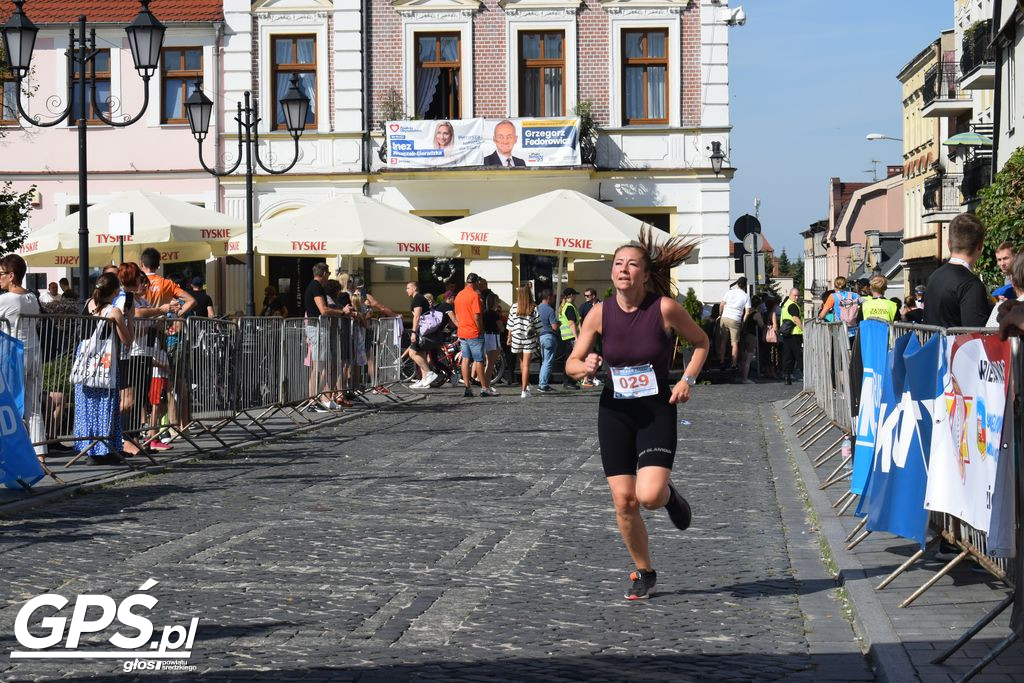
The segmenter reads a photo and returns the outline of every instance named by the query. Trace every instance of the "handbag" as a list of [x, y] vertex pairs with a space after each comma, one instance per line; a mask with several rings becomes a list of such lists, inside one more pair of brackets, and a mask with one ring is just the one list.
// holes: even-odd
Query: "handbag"
[[765, 337], [765, 342], [771, 344], [777, 344], [779, 340], [778, 339], [778, 335], [775, 327], [770, 327], [766, 330]]
[[70, 373], [70, 383], [89, 387], [112, 390], [117, 388], [118, 364], [119, 359], [113, 336], [113, 325], [104, 316], [90, 337], [79, 342]]

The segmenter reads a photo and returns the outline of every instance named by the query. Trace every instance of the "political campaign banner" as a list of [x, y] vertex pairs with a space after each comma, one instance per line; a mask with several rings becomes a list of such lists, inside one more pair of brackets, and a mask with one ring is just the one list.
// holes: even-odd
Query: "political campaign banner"
[[463, 166], [477, 166], [482, 164], [481, 145], [483, 141], [484, 120], [479, 118], [460, 120], [389, 121], [385, 125], [388, 164], [392, 168], [429, 168]]
[[938, 411], [934, 429], [925, 506], [930, 510], [949, 513], [977, 529], [988, 532], [990, 528], [1003, 425], [1007, 391], [1007, 374], [1010, 368], [1010, 344], [993, 335], [968, 334], [956, 336], [947, 346], [947, 368], [943, 381], [944, 409]]
[[888, 350], [889, 328], [887, 324], [879, 321], [868, 320], [861, 323], [859, 333], [861, 357], [863, 372], [858, 416], [856, 426], [856, 438], [854, 446], [854, 460], [850, 491], [857, 495], [862, 495], [870, 473], [873, 460], [883, 378]]
[[579, 146], [579, 118], [472, 119], [432, 121], [390, 121], [385, 124], [388, 166], [393, 169], [460, 167], [488, 167], [521, 168], [580, 165], [581, 161]]
[[[10, 357], [5, 357], [5, 367], [0, 373], [0, 483], [11, 488], [28, 488], [45, 475], [33, 448], [22, 418], [22, 411], [7, 381], [11, 371], [19, 378], [24, 376], [23, 362], [14, 364], [22, 366], [11, 368]], [[23, 342], [0, 332], [0, 348], [16, 351], [12, 356], [23, 358]]]
[[25, 347], [24, 342], [11, 335], [0, 332], [0, 372], [3, 376], [3, 382], [12, 396], [19, 417], [24, 418], [24, 382], [25, 370], [24, 351]]
[[927, 482], [928, 455], [931, 441], [933, 413], [936, 407], [944, 408], [940, 373], [936, 371], [945, 361], [943, 350], [943, 337], [936, 335], [922, 346], [915, 335], [907, 333], [897, 340], [888, 355], [883, 378], [874, 455], [870, 477], [858, 507], [858, 514], [867, 513], [867, 530], [886, 532], [916, 541], [923, 547], [926, 539], [928, 512], [923, 506]]

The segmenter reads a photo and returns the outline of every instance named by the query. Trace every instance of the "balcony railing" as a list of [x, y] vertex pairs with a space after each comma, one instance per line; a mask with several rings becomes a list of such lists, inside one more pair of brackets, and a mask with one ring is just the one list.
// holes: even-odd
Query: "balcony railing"
[[963, 178], [962, 174], [935, 175], [924, 183], [923, 206], [926, 214], [948, 212], [959, 212], [962, 203], [961, 196], [961, 185]]
[[957, 99], [958, 81], [958, 74], [956, 64], [950, 61], [941, 61], [926, 72], [925, 77], [923, 95], [923, 104], [925, 108], [936, 100], [950, 100]]
[[992, 178], [991, 156], [979, 156], [965, 163], [961, 189], [964, 204], [970, 203], [977, 200], [980, 191], [991, 184]]
[[991, 43], [991, 19], [974, 25], [970, 33], [965, 34], [962, 44], [962, 54], [960, 62], [960, 71], [964, 78], [968, 77], [976, 70], [984, 66], [994, 66], [995, 58]]

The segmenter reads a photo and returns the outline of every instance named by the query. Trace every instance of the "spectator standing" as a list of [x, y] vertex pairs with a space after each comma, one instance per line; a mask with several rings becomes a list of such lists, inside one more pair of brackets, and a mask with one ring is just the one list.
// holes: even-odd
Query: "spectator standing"
[[869, 281], [870, 296], [862, 298], [861, 307], [861, 320], [877, 320], [882, 322], [891, 323], [895, 321], [899, 308], [898, 304], [884, 297], [887, 288], [888, 282], [884, 276], [876, 275]]
[[480, 278], [473, 272], [467, 275], [465, 288], [455, 297], [454, 308], [458, 323], [457, 332], [460, 342], [462, 358], [461, 365], [461, 372], [465, 387], [464, 396], [470, 398], [473, 394], [471, 387], [470, 364], [473, 364], [473, 372], [480, 380], [482, 388], [480, 397], [498, 396], [497, 390], [490, 386], [489, 379], [484, 371], [485, 358], [482, 314], [483, 310], [477, 288]]
[[[561, 340], [561, 348], [564, 359], [568, 359], [572, 352], [575, 342], [579, 335], [580, 327], [580, 314], [575, 305], [575, 297], [579, 295], [576, 290], [570, 287], [563, 291], [561, 304], [559, 310], [559, 329]], [[579, 384], [570, 377], [564, 370], [564, 360], [563, 362], [563, 387], [567, 390], [579, 390]]]
[[313, 402], [308, 409], [317, 412], [324, 412], [330, 409], [329, 404], [321, 404], [321, 394], [331, 390], [327, 385], [327, 353], [329, 346], [329, 331], [320, 324], [320, 318], [346, 317], [344, 309], [330, 307], [325, 287], [328, 281], [329, 268], [325, 262], [314, 264], [312, 271], [313, 277], [304, 292], [304, 305], [306, 313], [306, 335], [309, 346], [311, 371], [309, 381], [309, 395]]
[[973, 213], [964, 213], [956, 216], [950, 223], [948, 230], [948, 244], [951, 256], [948, 261], [934, 271], [927, 282], [928, 300], [924, 318], [925, 324], [943, 327], [983, 327], [988, 320], [991, 307], [987, 292], [982, 282], [972, 270], [982, 251], [985, 235], [985, 227]]
[[766, 301], [764, 321], [765, 329], [763, 337], [764, 343], [760, 360], [762, 365], [760, 375], [768, 379], [777, 379], [780, 370], [779, 335], [779, 300], [773, 296], [769, 296]]
[[924, 318], [924, 309], [917, 306], [917, 299], [915, 295], [907, 295], [903, 301], [903, 307], [901, 313], [902, 322], [917, 324], [923, 324]]
[[859, 309], [861, 297], [858, 293], [846, 290], [848, 282], [844, 276], [837, 276], [834, 281], [835, 290], [826, 301], [819, 315], [819, 319], [825, 319], [827, 310], [832, 312], [832, 321], [845, 323], [850, 344], [852, 345], [858, 331], [857, 320], [860, 314]]
[[486, 296], [484, 303], [483, 321], [485, 348], [485, 372], [489, 382], [494, 382], [498, 356], [502, 353], [501, 341], [504, 325], [501, 318], [501, 311], [497, 295], [491, 292]]
[[742, 384], [756, 384], [749, 377], [749, 371], [754, 356], [757, 350], [758, 338], [761, 330], [764, 326], [764, 319], [762, 315], [759, 297], [755, 296], [752, 302], [751, 313], [745, 316], [742, 324], [739, 363], [740, 376], [736, 382]]
[[[22, 286], [27, 269], [24, 259], [16, 254], [9, 254], [0, 259], [0, 289], [5, 290], [0, 296], [0, 318], [6, 319], [10, 326], [9, 333], [24, 342], [25, 379], [24, 390], [24, 412], [28, 421], [29, 433], [32, 442], [44, 442], [46, 437], [40, 399], [43, 378], [36, 320], [31, 318], [22, 319], [23, 315], [36, 316], [40, 314], [39, 299]], [[45, 445], [35, 446], [36, 455], [44, 456], [48, 453]]]
[[[74, 422], [75, 448], [89, 456], [89, 464], [116, 464], [121, 462], [120, 452], [123, 446], [119, 404], [119, 391], [115, 388], [111, 389], [75, 384], [75, 415]], [[108, 334], [116, 334], [122, 345], [129, 346], [133, 343], [133, 331], [124, 314], [111, 304], [121, 289], [116, 275], [104, 272], [98, 278], [92, 295], [86, 306], [87, 315], [106, 319], [107, 323], [97, 323], [104, 326]]]
[[50, 304], [59, 299], [57, 282], [51, 282], [47, 284], [47, 289], [39, 295], [39, 301], [43, 306]]
[[191, 288], [190, 293], [196, 302], [191, 312], [194, 316], [214, 318], [216, 314], [212, 299], [204, 290], [204, 280], [201, 276], [196, 276], [191, 279]]
[[59, 284], [61, 291], [61, 298], [65, 300], [78, 300], [77, 293], [71, 288], [69, 280], [66, 278], [62, 278], [59, 280]]
[[746, 290], [747, 286], [747, 277], [740, 277], [727, 292], [720, 305], [721, 315], [722, 338], [718, 347], [719, 362], [721, 367], [725, 367], [724, 353], [726, 344], [730, 344], [732, 364], [731, 369], [737, 369], [740, 356], [741, 331], [744, 323], [751, 314], [751, 300]]
[[835, 317], [833, 307], [826, 305], [829, 301], [833, 294], [833, 291], [823, 291], [820, 298], [821, 298], [822, 306], [819, 312], [819, 319], [821, 319], [828, 323], [835, 322]]
[[540, 292], [539, 304], [537, 310], [541, 325], [539, 336], [539, 342], [541, 354], [541, 365], [539, 373], [538, 391], [542, 393], [555, 393], [554, 389], [550, 386], [550, 382], [558, 340], [557, 336], [559, 327], [558, 319], [554, 307], [554, 295], [551, 290], [545, 289]]
[[915, 304], [917, 308], [923, 311], [925, 307], [926, 286], [922, 285], [917, 285], [914, 290]]
[[533, 305], [529, 285], [523, 285], [518, 288], [516, 301], [512, 306], [509, 312], [507, 328], [508, 334], [508, 343], [511, 353], [519, 357], [521, 377], [521, 398], [526, 398], [530, 396], [529, 378], [529, 367], [531, 356], [540, 349], [539, 338], [541, 330], [541, 323], [537, 308]]
[[420, 318], [431, 308], [426, 298], [419, 290], [418, 283], [409, 280], [406, 284], [406, 293], [411, 299], [412, 322], [410, 336], [409, 355], [420, 371], [420, 380], [412, 384], [412, 388], [424, 388], [437, 379], [437, 375], [429, 367], [427, 360], [427, 350], [420, 336]]
[[179, 317], [185, 317], [187, 313], [195, 307], [196, 302], [194, 297], [173, 281], [167, 278], [160, 276], [157, 272], [160, 266], [160, 252], [151, 247], [143, 250], [141, 254], [142, 269], [149, 279], [149, 287], [147, 299], [152, 307], [161, 308], [166, 305]]
[[[1024, 302], [1024, 250], [1019, 251], [1021, 252], [1016, 253], [1010, 266], [1011, 284], [1013, 288], [1016, 302]], [[1004, 303], [994, 307], [985, 327], [998, 327], [998, 319], [1002, 308], [1013, 305]]]
[[799, 298], [799, 290], [794, 288], [789, 291], [788, 298], [782, 303], [779, 332], [782, 338], [783, 354], [783, 372], [785, 376], [787, 385], [791, 385], [794, 373], [802, 366], [803, 336], [802, 318], [798, 302]]
[[584, 303], [579, 308], [580, 321], [582, 322], [595, 304], [600, 303], [596, 289], [590, 288], [586, 288], [583, 293], [584, 299]]
[[1004, 285], [996, 289], [992, 294], [998, 302], [1015, 298], [1014, 288], [1012, 284], [1011, 272], [1013, 262], [1017, 252], [1016, 246], [1009, 242], [1005, 241], [996, 248], [995, 255], [996, 263], [1001, 273], [1004, 277]]
[[275, 316], [287, 318], [289, 314], [289, 310], [283, 298], [278, 293], [275, 287], [268, 285], [264, 291], [264, 297], [263, 304], [260, 315], [268, 317]]

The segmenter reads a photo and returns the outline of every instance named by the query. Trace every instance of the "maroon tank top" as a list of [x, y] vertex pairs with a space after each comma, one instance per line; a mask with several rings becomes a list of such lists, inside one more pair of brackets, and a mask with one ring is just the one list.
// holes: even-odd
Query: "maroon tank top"
[[661, 296], [648, 292], [637, 310], [630, 313], [623, 311], [618, 305], [614, 296], [604, 300], [602, 307], [602, 352], [605, 363], [610, 367], [620, 367], [651, 364], [660, 383], [667, 378], [671, 362], [673, 347], [672, 339], [666, 334], [660, 303]]

